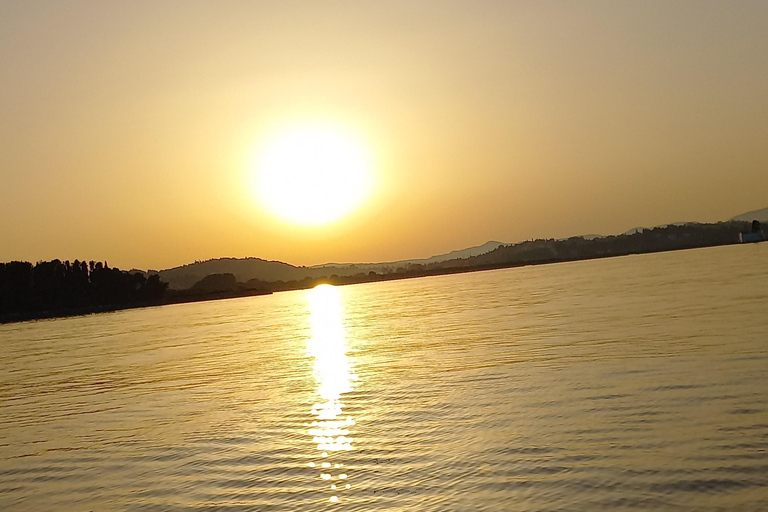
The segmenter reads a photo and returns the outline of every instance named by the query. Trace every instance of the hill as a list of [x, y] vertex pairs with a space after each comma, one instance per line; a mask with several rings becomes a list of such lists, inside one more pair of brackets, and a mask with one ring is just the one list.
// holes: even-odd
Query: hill
[[750, 222], [754, 220], [758, 220], [760, 222], [768, 222], [768, 207], [761, 209], [747, 212], [736, 216], [729, 220], [735, 221], [739, 221]]
[[289, 281], [300, 281], [306, 278], [317, 278], [335, 275], [345, 277], [374, 272], [382, 274], [395, 272], [400, 268], [405, 268], [414, 265], [424, 265], [485, 254], [503, 245], [502, 243], [492, 241], [482, 245], [435, 256], [429, 258], [381, 263], [357, 264], [340, 264], [332, 263], [310, 267], [296, 266], [278, 261], [270, 261], [257, 258], [223, 258], [197, 262], [165, 270], [159, 272], [161, 280], [168, 283], [171, 289], [179, 290], [188, 289], [206, 277], [213, 274], [232, 274], [239, 283], [255, 280], [266, 282]]
[[253, 279], [258, 279], [264, 281], [287, 281], [303, 279], [306, 275], [306, 268], [296, 267], [289, 264], [277, 261], [269, 261], [258, 258], [222, 258], [192, 263], [158, 272], [162, 281], [167, 282], [172, 289], [188, 289], [209, 275], [216, 274], [233, 274], [238, 281], [243, 282]]
[[[276, 283], [275, 289], [282, 287], [279, 283], [298, 282], [309, 279], [329, 278], [359, 281], [374, 273], [384, 277], [396, 274], [417, 273], [427, 270], [435, 271], [441, 268], [461, 268], [469, 266], [481, 266], [575, 259], [688, 247], [714, 245], [732, 242], [734, 226], [713, 230], [695, 222], [685, 223], [680, 222], [651, 228], [641, 227], [633, 228], [618, 236], [587, 235], [554, 241], [539, 241], [535, 244], [506, 244], [492, 240], [485, 244], [421, 259], [400, 260], [391, 262], [350, 264], [346, 263], [331, 263], [308, 267], [291, 265], [280, 261], [270, 261], [257, 258], [223, 258], [197, 262], [158, 272], [161, 280], [168, 283], [172, 290], [187, 290], [211, 274], [231, 274], [237, 282], [256, 286], [260, 283]], [[768, 207], [735, 216], [730, 223], [749, 222], [755, 219], [768, 223]], [[666, 243], [648, 241], [661, 235], [673, 237]], [[579, 245], [579, 251], [561, 254], [565, 247]], [[679, 235], [689, 239], [685, 243], [670, 241]], [[642, 246], [634, 246], [638, 240], [643, 240]], [[553, 245], [553, 242], [567, 242], [567, 244]], [[582, 246], [583, 241], [595, 243]], [[686, 228], [677, 231], [673, 228]]]
[[404, 264], [426, 264], [437, 263], [454, 259], [463, 259], [488, 253], [506, 244], [495, 241], [489, 241], [482, 245], [460, 250], [455, 250], [448, 253], [419, 260], [408, 260], [397, 263]]

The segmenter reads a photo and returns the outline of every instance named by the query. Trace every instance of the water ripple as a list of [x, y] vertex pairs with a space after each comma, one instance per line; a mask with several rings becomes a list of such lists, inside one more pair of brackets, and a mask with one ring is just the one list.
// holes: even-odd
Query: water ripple
[[306, 291], [0, 326], [0, 510], [257, 510], [261, 511], [372, 510], [466, 511], [768, 510], [768, 344], [768, 318], [754, 284], [767, 278], [768, 244], [749, 248], [727, 247], [342, 287], [319, 299]]

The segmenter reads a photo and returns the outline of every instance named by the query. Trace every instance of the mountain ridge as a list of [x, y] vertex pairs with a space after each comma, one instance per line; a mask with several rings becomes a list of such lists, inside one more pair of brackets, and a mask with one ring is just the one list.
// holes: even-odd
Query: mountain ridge
[[735, 216], [730, 219], [732, 221], [743, 221], [750, 222], [754, 220], [758, 220], [760, 222], [768, 222], [768, 207], [760, 209], [751, 211]]
[[[195, 262], [157, 272], [152, 270], [149, 274], [158, 273], [163, 281], [168, 282], [172, 289], [188, 289], [209, 275], [214, 274], [233, 274], [239, 282], [255, 281], [274, 282], [300, 281], [307, 278], [314, 279], [333, 276], [346, 277], [373, 272], [379, 274], [386, 274], [452, 260], [475, 258], [497, 250], [502, 247], [516, 244], [489, 241], [484, 244], [429, 257], [376, 263], [329, 263], [311, 266], [297, 266], [285, 262], [254, 257], [238, 258], [227, 257]], [[756, 219], [762, 222], [768, 222], [768, 207], [734, 216], [730, 221], [749, 221]], [[638, 227], [625, 231], [622, 235], [646, 232], [659, 227], [692, 225], [698, 222], [662, 224], [654, 228]], [[592, 240], [605, 237], [603, 235], [590, 234], [571, 237]]]
[[256, 257], [237, 258], [227, 257], [195, 262], [156, 272], [164, 282], [168, 282], [172, 289], [187, 289], [211, 274], [234, 274], [239, 282], [255, 280], [266, 281], [297, 281], [308, 277], [317, 278], [330, 275], [347, 276], [373, 271], [380, 273], [392, 272], [398, 268], [416, 265], [421, 265], [481, 255], [507, 244], [490, 240], [484, 244], [439, 255], [428, 258], [377, 263], [343, 264], [330, 263], [306, 267], [273, 260], [266, 260]]
[[444, 261], [452, 259], [468, 257], [482, 254], [492, 251], [500, 246], [509, 244], [496, 241], [489, 241], [480, 245], [458, 250], [454, 250], [443, 254], [432, 256], [428, 258], [422, 258], [399, 260], [387, 262], [371, 263], [328, 263], [306, 267], [309, 268], [321, 268], [355, 266], [358, 268], [367, 267], [400, 266], [410, 264], [425, 264]]

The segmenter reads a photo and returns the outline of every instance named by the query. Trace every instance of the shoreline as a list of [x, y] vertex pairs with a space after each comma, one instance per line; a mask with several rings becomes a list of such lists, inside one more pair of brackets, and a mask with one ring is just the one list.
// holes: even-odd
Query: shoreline
[[[409, 279], [444, 275], [448, 275], [541, 265], [612, 258], [633, 255], [662, 253], [731, 245], [744, 245], [736, 242], [673, 248], [660, 250], [627, 252], [623, 254], [616, 254], [578, 258], [551, 259], [536, 261], [499, 263], [471, 266], [461, 266], [404, 272], [400, 273], [335, 277], [308, 278], [304, 280], [287, 282], [266, 290], [244, 290], [237, 292], [214, 292], [202, 295], [189, 294], [189, 290], [175, 290], [170, 292], [172, 296], [163, 300], [123, 305], [116, 305], [43, 312], [27, 314], [8, 315], [0, 318], [0, 325], [61, 318], [65, 318], [133, 309], [238, 298], [267, 295], [279, 292], [309, 289], [321, 284], [329, 284], [337, 286]], [[267, 281], [266, 285], [273, 284]]]
[[172, 297], [163, 300], [129, 304], [77, 308], [54, 311], [47, 311], [25, 314], [8, 315], [0, 318], [0, 325], [63, 318], [67, 318], [120, 311], [125, 310], [156, 307], [169, 305], [211, 301], [263, 295], [272, 295], [272, 291], [250, 290], [246, 292], [221, 294], [215, 292], [204, 296]]

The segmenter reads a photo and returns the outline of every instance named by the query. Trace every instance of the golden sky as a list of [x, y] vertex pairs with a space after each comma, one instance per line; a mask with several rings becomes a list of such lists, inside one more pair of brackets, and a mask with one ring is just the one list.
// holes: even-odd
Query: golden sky
[[[716, 221], [768, 205], [768, 1], [648, 1], [624, 2], [402, 1], [360, 2], [154, 1], [106, 2], [0, 0], [0, 260], [99, 259], [124, 268], [165, 268], [207, 258], [253, 256], [299, 264], [382, 261], [429, 256], [494, 240], [513, 242], [529, 238], [618, 233], [631, 228], [690, 220]], [[326, 227], [297, 227], [266, 214], [249, 187], [256, 148], [279, 128], [305, 122], [339, 125], [363, 141], [375, 164], [375, 186], [369, 199], [352, 215]]]

